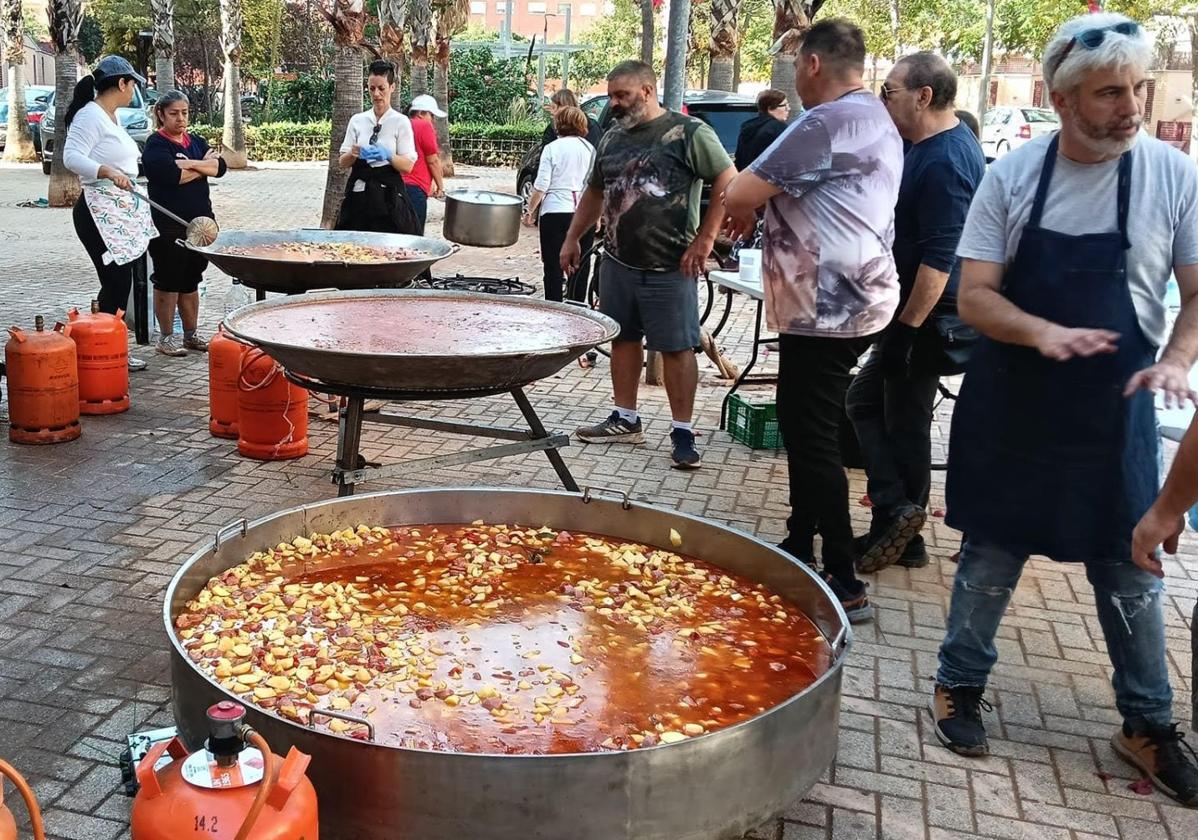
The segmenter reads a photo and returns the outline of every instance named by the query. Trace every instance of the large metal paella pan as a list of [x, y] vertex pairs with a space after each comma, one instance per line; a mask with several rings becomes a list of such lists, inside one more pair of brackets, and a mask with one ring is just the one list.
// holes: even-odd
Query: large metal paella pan
[[[454, 253], [458, 247], [441, 240], [408, 235], [310, 229], [275, 231], [223, 231], [212, 245], [202, 247], [182, 242], [185, 247], [203, 256], [227, 274], [249, 287], [264, 292], [299, 293], [317, 289], [405, 288], [428, 267]], [[359, 261], [331, 258], [316, 251], [310, 258], [281, 258], [281, 247], [336, 244], [362, 246], [394, 252], [402, 250], [419, 253], [414, 256], [383, 261]]]
[[587, 350], [615, 338], [619, 326], [606, 316], [585, 308], [540, 300], [467, 293], [388, 289], [320, 293], [261, 302], [239, 309], [225, 317], [224, 328], [241, 341], [259, 346], [291, 372], [323, 383], [392, 392], [435, 393], [503, 392], [551, 376]]
[[508, 755], [447, 752], [384, 746], [302, 726], [250, 705], [247, 720], [281, 753], [293, 745], [314, 756], [309, 772], [320, 796], [321, 834], [327, 840], [458, 840], [470, 836], [494, 840], [620, 840], [733, 840], [783, 810], [809, 790], [831, 763], [836, 751], [842, 665], [851, 639], [846, 617], [826, 586], [808, 569], [771, 546], [744, 533], [699, 518], [635, 503], [560, 492], [474, 488], [400, 491], [360, 496], [289, 509], [217, 536], [186, 561], [167, 590], [163, 616], [171, 647], [174, 712], [182, 735], [195, 747], [206, 737], [206, 706], [233, 696], [194, 666], [175, 633], [175, 619], [211, 578], [243, 562], [250, 554], [302, 534], [325, 532], [369, 522], [392, 526], [475, 521], [522, 523], [585, 531], [650, 545], [669, 544], [669, 529], [675, 529], [700, 559], [767, 586], [805, 612], [831, 644], [831, 666], [820, 678], [787, 700], [741, 723], [689, 740], [629, 751], [539, 755]]

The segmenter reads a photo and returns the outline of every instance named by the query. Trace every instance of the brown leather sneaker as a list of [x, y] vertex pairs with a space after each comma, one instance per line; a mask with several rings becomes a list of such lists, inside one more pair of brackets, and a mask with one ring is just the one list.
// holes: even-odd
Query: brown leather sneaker
[[1187, 807], [1198, 807], [1198, 754], [1185, 740], [1176, 723], [1164, 726], [1139, 721], [1130, 725], [1127, 721], [1111, 739], [1112, 747], [1124, 761], [1140, 770], [1161, 792]]
[[981, 715], [983, 707], [989, 712], [993, 708], [982, 696], [984, 689], [980, 687], [968, 686], [947, 687], [936, 683], [928, 708], [934, 724], [934, 731], [940, 743], [953, 752], [966, 756], [985, 756], [988, 752], [988, 741]]

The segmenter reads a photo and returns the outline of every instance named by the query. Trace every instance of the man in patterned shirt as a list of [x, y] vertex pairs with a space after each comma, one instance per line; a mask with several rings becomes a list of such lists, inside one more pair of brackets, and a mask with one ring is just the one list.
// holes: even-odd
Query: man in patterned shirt
[[787, 449], [792, 511], [782, 548], [809, 564], [814, 564], [814, 534], [821, 533], [823, 574], [853, 622], [869, 620], [873, 613], [864, 584], [855, 577], [847, 482], [837, 436], [851, 370], [874, 339], [889, 323], [899, 302], [899, 284], [893, 256], [894, 212], [903, 165], [903, 144], [883, 104], [862, 85], [866, 46], [861, 29], [846, 21], [834, 18], [817, 23], [807, 34], [796, 60], [796, 89], [807, 109], [750, 169], [736, 177], [724, 197], [734, 235], [753, 231], [756, 209], [765, 204], [763, 276], [768, 327], [779, 333], [778, 416]]
[[[603, 212], [605, 257], [599, 274], [601, 311], [619, 323], [621, 333], [613, 343], [611, 364], [614, 404], [611, 414], [599, 423], [579, 428], [575, 434], [586, 443], [641, 443], [645, 439], [637, 409], [638, 384], [643, 366], [643, 346], [661, 353], [672, 418], [672, 464], [677, 469], [695, 469], [701, 465], [691, 420], [699, 372], [693, 350], [700, 341], [696, 278], [701, 274], [724, 218], [720, 197], [736, 171], [713, 129], [701, 120], [661, 108], [656, 96], [656, 77], [650, 66], [637, 60], [618, 64], [607, 77], [615, 125], [603, 135], [587, 189], [582, 195], [560, 256], [563, 271], [568, 278], [578, 269], [581, 236], [593, 228]], [[702, 184], [712, 184], [712, 201], [700, 220]]]

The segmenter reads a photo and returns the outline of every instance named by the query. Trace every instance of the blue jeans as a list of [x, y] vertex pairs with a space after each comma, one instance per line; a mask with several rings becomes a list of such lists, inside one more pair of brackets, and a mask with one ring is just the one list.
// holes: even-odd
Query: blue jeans
[[[1114, 562], [1085, 562], [1086, 574], [1095, 591], [1096, 609], [1114, 671], [1113, 682], [1117, 708], [1125, 719], [1142, 718], [1154, 724], [1169, 724], [1172, 719], [1172, 695], [1166, 662], [1164, 624], [1160, 598], [1163, 582], [1128, 561]], [[956, 573], [945, 639], [940, 647], [937, 682], [948, 687], [967, 686], [983, 687], [998, 657], [994, 643], [995, 635], [1028, 558], [1002, 548], [965, 539]]]
[[418, 235], [424, 236], [427, 213], [427, 203], [428, 197], [424, 190], [417, 185], [407, 184], [406, 189], [409, 199], [416, 216], [419, 223], [419, 228]]

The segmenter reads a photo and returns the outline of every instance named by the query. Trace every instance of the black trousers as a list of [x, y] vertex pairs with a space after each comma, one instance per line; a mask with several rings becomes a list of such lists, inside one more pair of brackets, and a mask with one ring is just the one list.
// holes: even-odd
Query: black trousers
[[779, 369], [776, 400], [779, 424], [787, 449], [791, 512], [785, 546], [799, 556], [813, 556], [813, 540], [817, 530], [822, 537], [822, 559], [825, 570], [844, 583], [852, 585], [855, 578], [847, 479], [840, 449], [839, 430], [853, 367], [875, 337], [839, 338], [780, 335], [779, 340]]
[[[543, 283], [546, 300], [559, 302], [563, 301], [563, 290], [567, 299], [577, 301], [584, 300], [591, 262], [589, 258], [584, 261], [571, 280], [568, 289], [564, 289], [566, 280], [560, 266], [560, 251], [574, 217], [574, 213], [547, 213], [540, 216], [539, 223], [540, 248], [543, 265]], [[584, 255], [593, 245], [594, 231], [583, 236], [579, 244]]]
[[86, 203], [84, 198], [81, 194], [74, 206], [72, 216], [76, 233], [92, 261], [100, 280], [101, 288], [97, 296], [100, 311], [112, 314], [127, 307], [133, 281], [133, 272], [134, 264], [118, 265], [112, 263], [105, 265], [101, 257], [107, 250]]
[[914, 364], [906, 378], [888, 378], [883, 373], [879, 356], [873, 353], [855, 377], [847, 392], [846, 407], [856, 433], [868, 476], [868, 491], [873, 504], [874, 518], [888, 518], [898, 506], [910, 503], [927, 509], [931, 482], [931, 425], [939, 375], [922, 371]]

